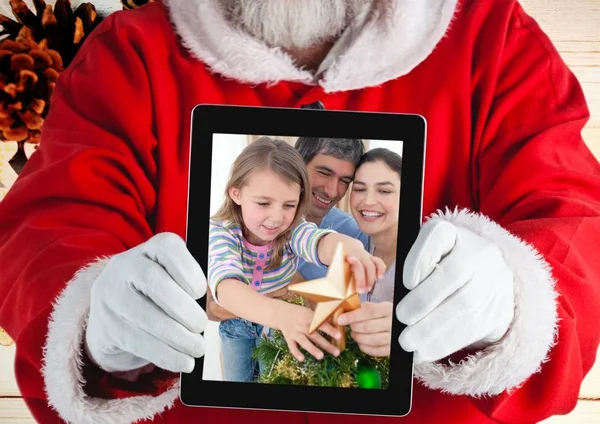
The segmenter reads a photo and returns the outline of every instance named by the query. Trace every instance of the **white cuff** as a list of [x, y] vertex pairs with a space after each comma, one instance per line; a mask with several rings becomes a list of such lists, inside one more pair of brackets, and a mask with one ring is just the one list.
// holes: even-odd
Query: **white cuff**
[[162, 394], [155, 396], [144, 395], [120, 399], [105, 399], [88, 397], [83, 389], [85, 382], [82, 375], [83, 361], [83, 352], [82, 348], [90, 305], [90, 297], [92, 285], [107, 264], [109, 258], [100, 258], [79, 270], [56, 299], [50, 319], [42, 363], [42, 372], [49, 404], [66, 422], [79, 424], [92, 423], [130, 423], [143, 419], [150, 419], [156, 414], [172, 407], [178, 396], [178, 382]]
[[415, 375], [426, 387], [457, 395], [467, 395], [475, 397], [495, 395], [520, 386], [532, 375], [540, 370], [542, 364], [548, 360], [547, 355], [555, 342], [558, 330], [557, 293], [554, 288], [555, 283], [550, 266], [534, 248], [509, 232], [485, 216], [465, 210], [439, 211], [431, 216], [430, 220], [446, 220], [458, 226], [468, 229], [498, 246], [508, 266], [512, 270], [515, 280], [515, 315], [510, 328], [501, 340], [469, 356], [458, 363], [443, 364], [438, 362], [415, 364]]

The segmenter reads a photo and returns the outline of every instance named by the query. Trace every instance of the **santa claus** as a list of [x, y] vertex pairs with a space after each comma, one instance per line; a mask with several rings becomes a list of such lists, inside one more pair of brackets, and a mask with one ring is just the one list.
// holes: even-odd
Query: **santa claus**
[[[0, 206], [0, 324], [17, 343], [15, 374], [28, 408], [40, 423], [130, 423], [134, 422], [303, 424], [366, 423], [532, 423], [573, 410], [582, 380], [592, 366], [600, 339], [600, 324], [595, 315], [600, 306], [600, 166], [579, 135], [589, 115], [581, 87], [547, 37], [516, 1], [436, 0], [162, 0], [132, 11], [113, 13], [94, 31], [58, 82], [40, 147]], [[319, 102], [327, 109], [422, 114], [428, 121], [428, 136], [423, 211], [428, 218], [405, 264], [403, 283], [412, 291], [394, 308], [393, 316], [408, 325], [397, 342], [416, 356], [413, 408], [407, 418], [385, 418], [286, 412], [186, 408], [178, 399], [178, 372], [189, 372], [203, 352], [206, 316], [194, 300], [206, 293], [205, 275], [184, 247], [191, 109], [200, 103], [297, 108]]]

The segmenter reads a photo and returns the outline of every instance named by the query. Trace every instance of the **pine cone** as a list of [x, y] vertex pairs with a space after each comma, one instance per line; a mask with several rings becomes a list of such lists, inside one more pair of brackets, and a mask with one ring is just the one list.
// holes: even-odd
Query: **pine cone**
[[146, 4], [154, 2], [156, 0], [121, 0], [121, 3], [123, 7], [123, 10], [129, 10], [137, 8]]
[[36, 43], [29, 27], [23, 26], [14, 40], [6, 39], [0, 41], [0, 141], [25, 141], [35, 144], [39, 144], [41, 131], [56, 81], [63, 69], [63, 62], [59, 53], [49, 48], [46, 40]]
[[23, 0], [9, 0], [15, 21], [0, 13], [0, 24], [3, 29], [0, 36], [6, 36], [0, 43], [0, 141], [20, 141], [19, 153], [23, 153], [23, 142], [39, 145], [41, 129], [49, 108], [49, 104], [56, 81], [61, 72], [71, 61], [89, 34], [102, 20], [91, 3], [82, 3], [74, 12], [69, 0], [57, 0], [53, 8], [42, 0], [33, 0], [35, 15]]
[[101, 22], [102, 18], [98, 16], [95, 7], [92, 3], [81, 3], [74, 12], [69, 0], [57, 0], [53, 8], [42, 0], [33, 0], [36, 13], [34, 14], [23, 0], [9, 0], [13, 13], [17, 21], [12, 20], [6, 16], [0, 14], [0, 24], [4, 28], [0, 35], [8, 34], [8, 39], [15, 39], [21, 28], [26, 27], [30, 29], [34, 41], [38, 43], [45, 39], [48, 44], [48, 48], [59, 52], [66, 68], [71, 61], [91, 31]]

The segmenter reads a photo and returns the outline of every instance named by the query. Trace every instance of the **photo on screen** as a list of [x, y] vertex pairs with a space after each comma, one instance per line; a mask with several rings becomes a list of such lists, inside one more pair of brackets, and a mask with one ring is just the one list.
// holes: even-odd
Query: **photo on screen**
[[[394, 294], [402, 167], [403, 145], [402, 140], [388, 140], [233, 134], [214, 133], [213, 138], [210, 198], [207, 307], [209, 322], [205, 331], [206, 344], [202, 380], [247, 383], [386, 389], [389, 382], [389, 354], [362, 352], [352, 337], [351, 329], [336, 325], [335, 318], [341, 313], [360, 308], [367, 302], [394, 302]], [[352, 266], [343, 245], [359, 247], [385, 265], [383, 277], [377, 278], [370, 291], [362, 293], [357, 292]], [[328, 266], [321, 262], [326, 251], [335, 252]], [[301, 333], [308, 323], [318, 326], [316, 331]], [[332, 251], [333, 234], [343, 235]], [[338, 330], [344, 335], [336, 341], [329, 333]], [[332, 354], [326, 349], [339, 350], [339, 355]]]

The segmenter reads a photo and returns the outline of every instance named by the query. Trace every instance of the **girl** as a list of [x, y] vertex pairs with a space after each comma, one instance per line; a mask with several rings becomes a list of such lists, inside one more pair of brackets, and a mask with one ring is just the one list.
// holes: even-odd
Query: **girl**
[[[342, 242], [359, 291], [369, 289], [377, 276], [383, 274], [385, 267], [382, 261], [370, 255], [359, 240], [328, 230], [321, 230], [314, 224], [302, 219], [309, 207], [310, 186], [305, 165], [296, 150], [286, 142], [264, 137], [246, 147], [234, 162], [225, 193], [226, 201], [210, 222], [208, 283], [215, 302], [240, 318], [220, 322], [219, 328], [223, 357], [224, 379], [228, 381], [255, 381], [260, 364], [252, 358], [252, 352], [267, 327], [280, 330], [286, 339], [291, 352], [300, 362], [304, 360], [298, 344], [318, 359], [323, 358], [323, 353], [316, 345], [333, 355], [339, 355], [339, 350], [317, 332], [307, 335], [313, 314], [310, 309], [265, 296], [289, 284], [296, 271], [299, 259], [324, 266], [329, 265], [338, 242]], [[319, 329], [333, 338], [341, 336], [330, 323], [325, 323]]]

